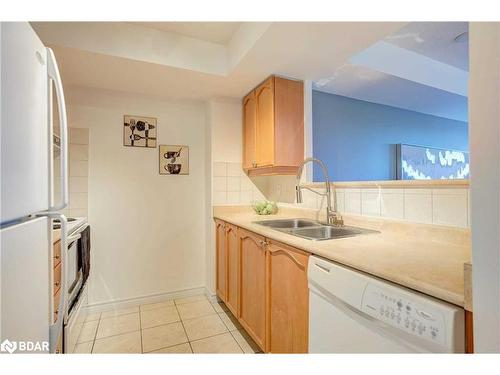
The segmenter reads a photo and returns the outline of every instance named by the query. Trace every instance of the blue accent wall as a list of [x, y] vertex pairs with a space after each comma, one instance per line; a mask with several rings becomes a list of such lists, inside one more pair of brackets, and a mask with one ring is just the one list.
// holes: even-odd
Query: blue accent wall
[[[326, 163], [331, 181], [352, 181], [391, 180], [396, 179], [396, 144], [401, 143], [462, 151], [468, 151], [468, 126], [466, 122], [457, 121], [397, 108], [349, 98], [317, 91], [313, 91], [312, 101], [313, 119], [313, 155]], [[314, 181], [322, 181], [323, 177], [320, 168], [314, 166]]]

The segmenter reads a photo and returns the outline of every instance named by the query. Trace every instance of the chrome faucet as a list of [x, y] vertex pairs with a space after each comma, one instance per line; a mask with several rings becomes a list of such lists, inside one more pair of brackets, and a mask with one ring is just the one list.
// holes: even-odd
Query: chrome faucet
[[[309, 157], [304, 160], [299, 167], [297, 175], [296, 190], [296, 197], [297, 203], [302, 203], [302, 189], [305, 189], [322, 196], [326, 196], [327, 201], [326, 214], [326, 220], [327, 224], [338, 226], [343, 226], [343, 221], [342, 217], [338, 214], [337, 209], [336, 195], [334, 195], [334, 205], [332, 210], [331, 197], [331, 187], [327, 169], [324, 164], [320, 159]], [[304, 165], [309, 162], [314, 162], [320, 165], [325, 179], [325, 193], [321, 193], [309, 187], [305, 186], [301, 186], [300, 182], [303, 170]]]

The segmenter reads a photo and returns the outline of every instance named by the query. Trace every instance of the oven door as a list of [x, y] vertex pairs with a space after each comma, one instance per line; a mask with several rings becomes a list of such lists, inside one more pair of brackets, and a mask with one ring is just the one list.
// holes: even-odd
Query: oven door
[[69, 313], [66, 321], [64, 327], [64, 353], [68, 354], [75, 353], [76, 347], [77, 347], [78, 339], [83, 328], [86, 316], [86, 311], [85, 306], [87, 303], [87, 282], [83, 287], [77, 299]]
[[82, 285], [82, 277], [81, 262], [79, 259], [79, 253], [78, 249], [81, 236], [78, 232], [78, 234], [74, 235], [68, 237], [68, 241], [67, 268], [67, 285], [68, 289], [67, 291], [68, 301], [67, 305], [68, 313], [71, 311], [73, 305]]

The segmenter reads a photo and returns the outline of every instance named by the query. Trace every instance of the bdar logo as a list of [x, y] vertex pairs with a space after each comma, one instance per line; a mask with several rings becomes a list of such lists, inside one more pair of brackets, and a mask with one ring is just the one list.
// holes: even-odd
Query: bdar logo
[[17, 344], [16, 342], [12, 342], [7, 339], [0, 344], [0, 350], [3, 352], [8, 352], [12, 354], [17, 348]]

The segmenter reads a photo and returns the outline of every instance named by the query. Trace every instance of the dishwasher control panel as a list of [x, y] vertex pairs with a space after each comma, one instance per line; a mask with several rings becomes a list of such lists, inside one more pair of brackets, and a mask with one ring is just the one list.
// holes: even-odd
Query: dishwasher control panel
[[440, 345], [446, 345], [445, 318], [441, 311], [426, 304], [422, 303], [416, 299], [401, 293], [396, 293], [387, 288], [382, 288], [373, 284], [368, 284], [364, 292], [362, 303], [362, 311], [374, 318], [408, 333], [428, 340]]

